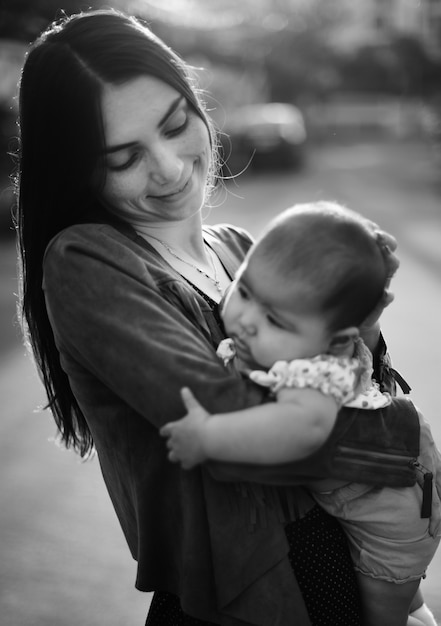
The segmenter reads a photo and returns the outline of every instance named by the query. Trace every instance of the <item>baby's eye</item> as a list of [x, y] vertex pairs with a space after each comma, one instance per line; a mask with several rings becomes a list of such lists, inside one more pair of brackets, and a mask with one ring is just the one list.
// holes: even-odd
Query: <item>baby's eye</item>
[[249, 299], [249, 295], [246, 289], [240, 284], [238, 284], [237, 289], [237, 290], [239, 294], [242, 299], [247, 300]]
[[282, 324], [278, 319], [271, 315], [267, 315], [267, 320], [269, 323], [271, 325], [277, 328], [283, 329], [284, 327]]

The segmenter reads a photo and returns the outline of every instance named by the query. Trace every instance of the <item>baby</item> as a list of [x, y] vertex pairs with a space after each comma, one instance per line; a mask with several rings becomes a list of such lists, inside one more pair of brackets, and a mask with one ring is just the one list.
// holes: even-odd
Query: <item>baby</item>
[[[230, 360], [256, 383], [267, 387], [276, 401], [229, 414], [209, 415], [186, 388], [182, 397], [189, 413], [184, 419], [165, 426], [160, 433], [168, 438], [169, 458], [187, 468], [207, 460], [267, 464], [284, 463], [306, 457], [324, 443], [332, 431], [339, 409], [343, 406], [374, 410], [398, 401], [381, 391], [372, 378], [372, 355], [360, 337], [360, 329], [383, 297], [390, 278], [391, 254], [384, 236], [368, 221], [356, 213], [333, 203], [320, 202], [292, 207], [277, 217], [250, 251], [225, 299], [222, 316], [229, 339], [221, 343], [218, 353], [228, 368]], [[307, 485], [320, 505], [339, 519], [347, 535], [361, 591], [364, 626], [399, 626], [436, 625], [435, 620], [423, 602], [418, 587], [440, 541], [441, 512], [441, 456], [435, 445], [427, 423], [418, 412], [420, 424], [420, 455], [415, 464], [419, 478], [414, 486], [406, 488], [379, 487], [324, 477]]]

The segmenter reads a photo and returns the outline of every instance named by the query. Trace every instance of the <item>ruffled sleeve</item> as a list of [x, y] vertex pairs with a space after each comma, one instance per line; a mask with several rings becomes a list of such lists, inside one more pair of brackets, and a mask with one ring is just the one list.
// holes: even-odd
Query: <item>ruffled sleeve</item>
[[297, 359], [290, 362], [278, 360], [268, 372], [260, 371], [254, 371], [250, 373], [250, 378], [258, 384], [270, 388], [275, 395], [282, 387], [301, 388], [307, 387], [316, 389], [327, 395], [333, 396], [340, 407], [354, 398], [355, 392], [360, 376], [360, 365], [358, 359], [343, 357], [336, 357], [329, 355], [321, 355], [308, 359]]

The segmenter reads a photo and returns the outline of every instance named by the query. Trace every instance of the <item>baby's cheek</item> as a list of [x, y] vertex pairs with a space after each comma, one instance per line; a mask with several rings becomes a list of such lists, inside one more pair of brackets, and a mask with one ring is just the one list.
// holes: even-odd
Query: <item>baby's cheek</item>
[[233, 322], [231, 316], [228, 314], [222, 314], [222, 318], [227, 336], [231, 334], [233, 330]]
[[226, 297], [225, 301], [221, 304], [221, 317], [223, 321], [227, 334], [231, 332], [233, 323], [235, 306], [234, 303], [235, 297], [233, 292], [231, 291]]

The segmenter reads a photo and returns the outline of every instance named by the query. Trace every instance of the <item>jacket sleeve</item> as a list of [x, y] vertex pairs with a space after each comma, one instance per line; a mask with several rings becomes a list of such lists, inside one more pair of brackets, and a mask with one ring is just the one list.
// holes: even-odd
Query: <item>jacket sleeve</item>
[[181, 281], [164, 277], [170, 284], [153, 280], [145, 259], [134, 249], [108, 234], [104, 227], [97, 233], [98, 225], [87, 225], [60, 236], [51, 243], [46, 254], [44, 266], [44, 289], [48, 312], [63, 366], [79, 367], [85, 385], [97, 382], [158, 428], [169, 421], [178, 419], [186, 413], [180, 398], [180, 388], [188, 385], [210, 412], [226, 412], [261, 402], [262, 392], [225, 368], [217, 357], [201, 312], [195, 312], [195, 298], [189, 298], [189, 289]]

